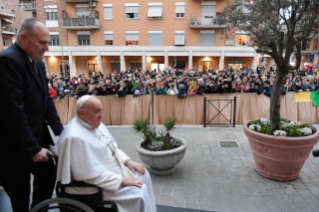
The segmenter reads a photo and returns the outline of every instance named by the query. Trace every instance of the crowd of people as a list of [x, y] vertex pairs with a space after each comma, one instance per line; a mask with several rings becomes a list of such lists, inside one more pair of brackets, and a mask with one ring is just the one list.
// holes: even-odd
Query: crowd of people
[[[146, 71], [139, 69], [133, 70], [129, 69], [125, 72], [119, 74], [115, 71], [108, 75], [104, 75], [99, 71], [93, 72], [91, 76], [80, 75], [71, 79], [66, 79], [62, 78], [58, 79], [56, 75], [52, 75], [49, 79], [49, 88], [51, 97], [58, 99], [62, 98], [68, 93], [72, 95], [80, 97], [86, 94], [101, 96], [106, 95], [114, 95], [120, 97], [127, 95], [131, 95], [136, 96], [154, 93], [156, 95], [175, 95], [182, 99], [188, 96], [207, 94], [240, 93], [255, 93], [270, 96], [276, 73], [276, 68], [272, 66], [269, 70], [259, 65], [256, 70], [245, 68], [237, 70], [223, 70], [217, 71], [212, 68], [206, 71], [192, 71], [170, 68], [164, 71]], [[301, 69], [288, 73], [282, 88], [282, 94], [289, 92], [302, 92], [313, 91], [319, 89], [318, 70], [314, 67]]]

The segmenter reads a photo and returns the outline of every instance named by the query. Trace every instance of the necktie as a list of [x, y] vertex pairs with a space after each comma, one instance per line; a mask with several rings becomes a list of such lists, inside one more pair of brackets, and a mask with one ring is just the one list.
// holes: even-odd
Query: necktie
[[32, 65], [34, 70], [37, 75], [38, 73], [36, 63], [35, 61], [32, 61]]

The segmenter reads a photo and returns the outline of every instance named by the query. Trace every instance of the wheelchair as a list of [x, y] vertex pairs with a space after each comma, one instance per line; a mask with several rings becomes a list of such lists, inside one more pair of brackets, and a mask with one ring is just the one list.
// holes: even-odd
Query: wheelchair
[[[115, 202], [109, 201], [103, 201], [103, 190], [95, 185], [88, 184], [83, 182], [74, 181], [69, 184], [63, 185], [59, 182], [57, 183], [56, 188], [56, 194], [58, 198], [49, 199], [40, 203], [31, 210], [31, 212], [118, 212], [117, 206]], [[94, 187], [98, 189], [98, 192], [93, 194], [70, 194], [64, 191], [68, 187]]]
[[[30, 212], [118, 212], [118, 209], [116, 203], [112, 201], [107, 201], [103, 200], [103, 192], [102, 188], [100, 188], [94, 185], [83, 182], [73, 181], [69, 184], [64, 185], [57, 181], [56, 192], [57, 198], [49, 199], [40, 203], [33, 208]], [[93, 194], [70, 194], [64, 191], [69, 187], [78, 187], [82, 188], [87, 187], [92, 187], [97, 188], [97, 192]], [[49, 157], [56, 161], [58, 160], [57, 156], [48, 154]]]

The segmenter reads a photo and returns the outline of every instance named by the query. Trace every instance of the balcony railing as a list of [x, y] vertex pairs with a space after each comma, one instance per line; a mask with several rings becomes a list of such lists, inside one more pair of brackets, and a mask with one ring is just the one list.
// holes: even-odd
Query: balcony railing
[[227, 24], [223, 24], [219, 23], [221, 22], [219, 17], [209, 16], [192, 16], [194, 17], [190, 17], [190, 21], [189, 24], [190, 28], [226, 28], [227, 26]]
[[27, 11], [36, 11], [36, 1], [21, 1], [21, 9]]
[[1, 33], [4, 34], [8, 34], [15, 35], [17, 33], [17, 29], [12, 27], [1, 27]]
[[5, 0], [0, 0], [0, 17], [1, 15], [4, 16], [11, 17], [15, 17], [15, 11], [13, 9], [13, 4], [11, 2], [3, 1]]
[[63, 28], [70, 29], [99, 29], [100, 27], [99, 19], [99, 15], [98, 11], [94, 10], [92, 10], [90, 15], [89, 17], [73, 18], [68, 17], [68, 15], [66, 11], [63, 11], [62, 14], [63, 18], [62, 19], [62, 24]]

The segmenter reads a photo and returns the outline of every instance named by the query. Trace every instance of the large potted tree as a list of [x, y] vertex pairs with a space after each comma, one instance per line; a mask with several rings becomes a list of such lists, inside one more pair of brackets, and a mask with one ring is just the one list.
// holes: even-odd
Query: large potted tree
[[[310, 127], [311, 131], [311, 135], [306, 136], [302, 134], [296, 138], [284, 138], [281, 136], [275, 136], [275, 131], [282, 130], [286, 130], [286, 124], [283, 124], [280, 114], [281, 92], [285, 77], [289, 70], [295, 70], [299, 68], [301, 63], [301, 59], [302, 41], [311, 39], [318, 35], [319, 29], [319, 0], [256, 0], [252, 1], [248, 0], [229, 0], [223, 8], [221, 24], [229, 23], [228, 28], [236, 29], [249, 34], [250, 38], [250, 47], [255, 48], [256, 52], [262, 54], [272, 56], [277, 67], [275, 80], [273, 84], [270, 103], [270, 119], [267, 125], [262, 125], [263, 131], [268, 128], [265, 134], [250, 126], [261, 119], [254, 122], [250, 121], [244, 125], [244, 131], [249, 140], [254, 157], [257, 172], [262, 175], [271, 179], [282, 181], [287, 181], [296, 179], [305, 161], [309, 156], [311, 150], [318, 141], [319, 133], [316, 128]], [[291, 64], [291, 58], [294, 54], [296, 58], [295, 64]], [[300, 126], [294, 126], [296, 130], [300, 133]], [[287, 132], [287, 136], [291, 136], [291, 132]], [[289, 160], [289, 163], [280, 163], [279, 161], [286, 162]]]
[[135, 131], [143, 135], [143, 140], [139, 141], [136, 145], [136, 149], [140, 157], [143, 162], [150, 166], [149, 171], [154, 174], [159, 175], [167, 175], [172, 174], [175, 170], [177, 164], [181, 161], [185, 154], [187, 147], [187, 143], [184, 139], [170, 136], [170, 131], [174, 130], [176, 119], [168, 119], [164, 124], [165, 130], [157, 132], [154, 126], [149, 125], [149, 120], [145, 119], [139, 119], [133, 122], [133, 127]]

